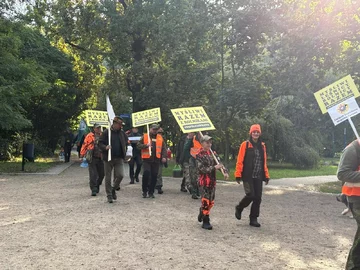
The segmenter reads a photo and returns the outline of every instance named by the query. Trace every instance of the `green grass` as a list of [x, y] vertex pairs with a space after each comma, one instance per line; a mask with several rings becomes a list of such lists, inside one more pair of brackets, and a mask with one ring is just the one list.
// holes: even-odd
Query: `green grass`
[[[25, 163], [24, 172], [29, 173], [45, 172], [49, 170], [52, 167], [58, 164], [59, 164], [59, 162], [55, 162], [55, 159], [49, 158], [39, 158], [32, 162], [27, 162]], [[22, 173], [22, 161], [19, 157], [13, 161], [10, 161], [0, 162], [0, 173]]]
[[[271, 163], [268, 165], [269, 169], [270, 178], [273, 179], [288, 178], [303, 177], [314, 176], [331, 175], [335, 175], [337, 170], [337, 166], [329, 165], [325, 165], [315, 169], [298, 169], [294, 167], [294, 166], [290, 164], [285, 164]], [[172, 176], [172, 172], [175, 164], [171, 161], [168, 165], [168, 168], [163, 168], [163, 176]], [[230, 170], [229, 177], [230, 175], [230, 180], [235, 180], [234, 173], [235, 169], [235, 165], [230, 165], [228, 169]], [[217, 179], [223, 180], [224, 178], [221, 172], [217, 170]]]
[[318, 191], [325, 193], [328, 193], [337, 194], [341, 193], [342, 186], [342, 182], [338, 181], [339, 182], [334, 182], [326, 183], [315, 185], [315, 189]]

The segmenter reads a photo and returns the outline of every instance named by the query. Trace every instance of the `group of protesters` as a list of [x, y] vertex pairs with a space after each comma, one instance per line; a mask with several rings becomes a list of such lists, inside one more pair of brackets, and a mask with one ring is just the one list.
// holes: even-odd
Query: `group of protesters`
[[[163, 129], [157, 124], [150, 125], [148, 132], [142, 135], [135, 126], [128, 133], [123, 130], [124, 120], [120, 117], [115, 117], [110, 129], [105, 129], [102, 133], [100, 124], [95, 124], [92, 131], [86, 137], [81, 149], [80, 156], [85, 157], [88, 151], [91, 151], [91, 160], [89, 160], [89, 173], [91, 196], [95, 196], [99, 193], [102, 182], [105, 177], [105, 188], [108, 204], [117, 199], [117, 192], [124, 177], [124, 166], [128, 145], [132, 145], [132, 155], [129, 164], [130, 185], [140, 181], [139, 176], [142, 170], [142, 198], [155, 198], [154, 192], [158, 189], [158, 194], [162, 194], [162, 168], [167, 162], [167, 149], [166, 142], [162, 135]], [[200, 132], [195, 133], [191, 132], [183, 136], [177, 146], [177, 153], [176, 162], [182, 166], [183, 176], [180, 188], [181, 192], [189, 192], [194, 200], [201, 198], [201, 206], [199, 211], [198, 220], [204, 229], [212, 229], [209, 216], [211, 209], [214, 205], [216, 182], [216, 170], [221, 170], [227, 180], [229, 176], [227, 170], [220, 161], [218, 155], [211, 150], [212, 138], [208, 135], [204, 135]], [[235, 217], [240, 220], [243, 209], [252, 203], [250, 218], [250, 226], [261, 227], [257, 220], [260, 208], [263, 180], [267, 184], [269, 180], [268, 170], [266, 164], [266, 151], [265, 146], [259, 138], [261, 133], [260, 125], [253, 125], [250, 130], [250, 139], [241, 145], [239, 152], [235, 175], [238, 183], [243, 182], [246, 195], [235, 208]]]
[[[80, 155], [85, 157], [87, 150], [92, 150], [92, 160], [89, 164], [89, 172], [91, 195], [96, 197], [105, 176], [105, 187], [108, 204], [117, 199], [116, 191], [120, 190], [120, 184], [124, 177], [124, 164], [128, 145], [132, 145], [133, 151], [129, 164], [130, 185], [140, 181], [139, 176], [142, 170], [142, 198], [155, 198], [154, 192], [158, 188], [158, 193], [162, 194], [162, 184], [161, 169], [167, 162], [166, 142], [161, 134], [162, 130], [158, 124], [151, 124], [147, 133], [141, 135], [136, 127], [126, 134], [123, 129], [123, 118], [115, 117], [110, 129], [105, 129], [101, 134], [101, 127], [97, 123], [93, 127], [93, 131], [87, 135], [82, 146]], [[202, 223], [202, 228], [209, 230], [213, 229], [210, 223], [210, 211], [214, 205], [216, 185], [216, 171], [220, 169], [226, 180], [229, 176], [228, 171], [222, 163], [216, 153], [211, 148], [213, 139], [208, 135], [204, 135], [200, 132], [194, 133], [190, 132], [182, 137], [177, 146], [176, 162], [182, 166], [183, 177], [180, 187], [181, 192], [189, 192], [193, 199], [201, 198], [201, 205], [199, 209], [198, 221]], [[261, 127], [256, 123], [249, 128], [249, 139], [241, 143], [237, 157], [236, 168], [234, 173], [237, 183], [243, 183], [245, 195], [235, 207], [235, 218], [241, 221], [243, 210], [251, 204], [249, 219], [249, 225], [255, 227], [261, 226], [258, 220], [262, 196], [263, 183], [268, 184], [270, 179], [267, 164], [267, 157], [265, 144], [261, 141]], [[359, 141], [354, 141], [345, 151], [339, 164], [338, 177], [344, 184], [343, 191], [350, 199], [350, 207], [358, 226], [353, 246], [350, 251], [346, 269], [360, 269], [360, 211], [360, 173], [358, 169], [360, 162], [360, 146]], [[114, 170], [114, 179], [111, 178]], [[159, 175], [161, 180], [159, 184]]]

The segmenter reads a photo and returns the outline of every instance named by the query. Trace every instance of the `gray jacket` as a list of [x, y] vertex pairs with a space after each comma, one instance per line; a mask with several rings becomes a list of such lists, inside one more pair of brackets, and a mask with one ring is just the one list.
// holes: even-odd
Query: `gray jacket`
[[[341, 157], [340, 160], [337, 172], [337, 176], [340, 181], [350, 183], [360, 183], [360, 171], [358, 171], [360, 164], [360, 146], [359, 141], [355, 140], [345, 148]], [[360, 196], [352, 196], [347, 198], [349, 198], [349, 202], [360, 202]]]

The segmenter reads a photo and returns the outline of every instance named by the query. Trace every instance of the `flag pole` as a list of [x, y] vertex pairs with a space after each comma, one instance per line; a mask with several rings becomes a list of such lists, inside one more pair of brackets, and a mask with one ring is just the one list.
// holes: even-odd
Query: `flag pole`
[[[150, 141], [150, 135], [149, 124], [147, 124], [147, 131], [148, 139], [149, 143], [151, 143], [152, 146], [152, 141]], [[151, 146], [149, 146], [149, 153], [150, 157], [152, 154], [151, 150]]]
[[[111, 122], [109, 118], [109, 122], [108, 137], [109, 143], [107, 143], [111, 146]], [[111, 148], [108, 150], [108, 161], [111, 161]]]

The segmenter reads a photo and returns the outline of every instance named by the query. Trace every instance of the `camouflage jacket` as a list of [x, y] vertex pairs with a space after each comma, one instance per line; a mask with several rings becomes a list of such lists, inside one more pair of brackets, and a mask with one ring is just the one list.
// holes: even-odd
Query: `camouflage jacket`
[[[196, 159], [196, 163], [199, 174], [199, 185], [202, 186], [211, 187], [215, 187], [216, 183], [216, 170], [215, 168], [216, 162], [213, 156], [210, 151], [206, 151], [202, 148], [198, 154], [197, 153]], [[225, 167], [223, 171], [227, 173], [227, 169]]]

